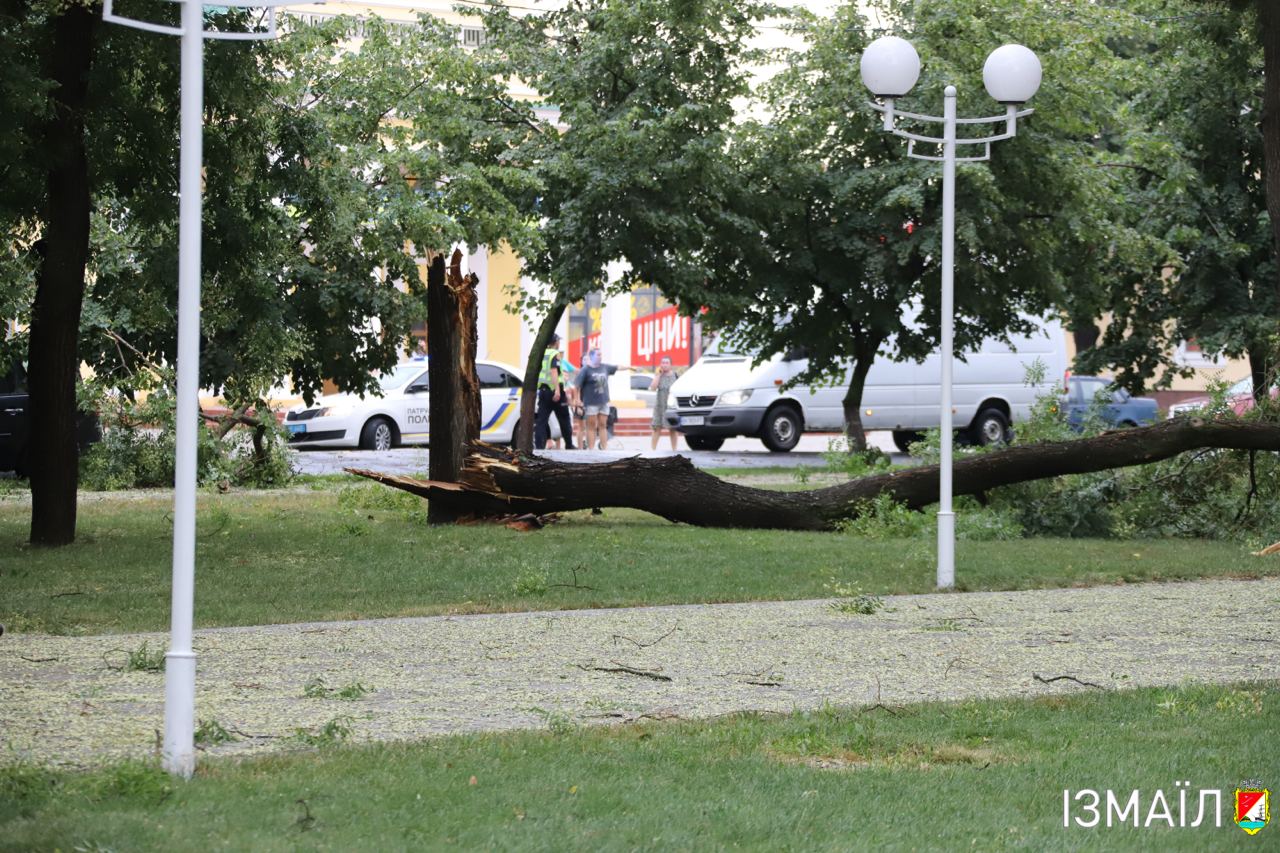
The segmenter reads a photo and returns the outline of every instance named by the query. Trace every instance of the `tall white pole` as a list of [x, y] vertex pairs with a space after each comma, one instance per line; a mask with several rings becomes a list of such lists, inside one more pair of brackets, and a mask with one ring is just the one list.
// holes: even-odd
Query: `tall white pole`
[[196, 661], [192, 646], [193, 626], [197, 444], [199, 379], [202, 121], [203, 95], [203, 7], [200, 0], [182, 0], [180, 152], [180, 192], [176, 438], [176, 452], [171, 633], [165, 668], [165, 708], [162, 764], [170, 773], [189, 778], [195, 767], [194, 733]]
[[946, 86], [944, 100], [943, 199], [940, 320], [941, 324], [940, 356], [941, 376], [940, 496], [938, 518], [938, 547], [937, 588], [948, 589], [954, 587], [955, 567], [954, 561], [955, 521], [952, 506], [952, 457], [953, 431], [952, 370], [954, 346], [954, 302], [953, 285], [954, 263], [956, 136], [956, 90], [954, 86]]

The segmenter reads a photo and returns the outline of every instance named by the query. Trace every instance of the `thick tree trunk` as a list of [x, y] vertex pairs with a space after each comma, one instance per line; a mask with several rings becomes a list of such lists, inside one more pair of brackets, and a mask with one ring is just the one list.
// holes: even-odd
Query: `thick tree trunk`
[[844, 428], [849, 452], [861, 452], [866, 450], [866, 436], [861, 419], [861, 403], [867, 375], [873, 360], [859, 357], [855, 363], [848, 388], [842, 401]]
[[[350, 472], [432, 500], [446, 499], [457, 509], [479, 517], [530, 513], [539, 514], [599, 507], [629, 507], [650, 512], [673, 521], [708, 527], [831, 530], [842, 520], [857, 516], [869, 500], [884, 493], [914, 509], [922, 509], [938, 500], [938, 466], [925, 466], [866, 477], [823, 489], [795, 492], [752, 488], [728, 483], [697, 469], [684, 457], [649, 459], [636, 457], [603, 464], [559, 463], [518, 454], [486, 444], [474, 444], [459, 483], [439, 483], [354, 469]], [[954, 465], [954, 494], [980, 494], [996, 487], [1062, 475], [1084, 473], [1155, 462], [1188, 450], [1208, 447], [1280, 451], [1280, 425], [1256, 421], [1176, 419], [1148, 427], [1123, 430], [1088, 439], [1011, 447], [963, 459]]]
[[[457, 482], [461, 477], [468, 445], [478, 440], [480, 428], [480, 395], [476, 370], [477, 316], [476, 277], [461, 275], [461, 252], [455, 249], [446, 275], [444, 255], [436, 256], [428, 271], [427, 294], [427, 338], [429, 361], [429, 419], [430, 439], [429, 476], [434, 482]], [[428, 510], [429, 523], [453, 523], [458, 514], [448, 498], [431, 501]]]
[[1078, 355], [1095, 347], [1101, 335], [1101, 330], [1095, 321], [1090, 320], [1086, 322], [1073, 322], [1071, 330], [1077, 356]]
[[1274, 372], [1276, 367], [1272, 350], [1268, 343], [1264, 341], [1254, 343], [1247, 348], [1247, 354], [1249, 362], [1255, 402], [1260, 407], [1269, 407], [1273, 404], [1268, 388], [1275, 380]]
[[515, 445], [521, 453], [532, 453], [534, 438], [534, 416], [537, 396], [538, 380], [543, 355], [553, 334], [563, 315], [566, 306], [557, 299], [553, 304], [549, 313], [543, 320], [532, 343], [527, 359], [522, 385], [520, 416], [515, 437]]
[[[1273, 0], [1257, 0], [1254, 5], [1257, 11], [1260, 37], [1264, 55], [1264, 90], [1261, 123], [1264, 147], [1264, 174], [1266, 201], [1273, 238], [1273, 252], [1280, 259], [1280, 5]], [[1280, 263], [1276, 268], [1274, 285], [1279, 306], [1280, 304]]]
[[76, 384], [79, 374], [78, 337], [88, 255], [91, 201], [86, 150], [84, 114], [92, 59], [96, 9], [69, 3], [54, 22], [47, 74], [54, 84], [43, 144], [48, 166], [43, 234], [38, 246], [40, 261], [35, 299], [32, 308], [29, 347], [29, 383], [31, 406], [30, 472], [32, 497], [30, 540], [35, 545], [59, 546], [71, 543], [75, 537], [78, 466]]

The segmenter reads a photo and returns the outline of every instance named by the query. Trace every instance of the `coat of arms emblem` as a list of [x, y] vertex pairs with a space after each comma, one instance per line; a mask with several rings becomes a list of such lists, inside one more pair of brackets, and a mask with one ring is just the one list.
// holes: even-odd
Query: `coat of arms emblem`
[[1234, 819], [1237, 825], [1247, 833], [1251, 835], [1256, 834], [1268, 824], [1270, 816], [1269, 799], [1270, 791], [1260, 787], [1254, 788], [1235, 788], [1235, 802]]

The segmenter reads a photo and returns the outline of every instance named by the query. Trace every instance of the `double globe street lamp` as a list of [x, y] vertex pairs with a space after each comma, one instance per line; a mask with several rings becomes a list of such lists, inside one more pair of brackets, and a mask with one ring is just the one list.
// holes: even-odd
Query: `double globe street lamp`
[[[883, 115], [883, 130], [908, 140], [908, 157], [943, 163], [943, 199], [940, 320], [941, 392], [941, 441], [937, 579], [938, 589], [953, 588], [955, 580], [954, 548], [955, 520], [952, 505], [952, 465], [953, 429], [952, 374], [954, 350], [954, 298], [955, 162], [989, 161], [992, 142], [1014, 137], [1017, 120], [1033, 111], [1019, 108], [1038, 91], [1042, 75], [1041, 65], [1034, 52], [1019, 44], [1007, 44], [992, 51], [983, 67], [984, 86], [993, 99], [1005, 105], [1005, 115], [976, 118], [956, 118], [956, 87], [949, 85], [944, 90], [944, 115], [940, 117], [895, 110], [895, 101], [907, 95], [919, 79], [921, 64], [918, 54], [909, 42], [893, 35], [877, 39], [864, 50], [860, 63], [862, 81], [879, 101], [869, 105]], [[896, 127], [897, 118], [943, 125], [942, 138], [914, 134]], [[1004, 123], [1004, 132], [984, 137], [957, 137], [957, 125], [986, 125]], [[916, 153], [916, 143], [941, 146], [941, 156]], [[980, 155], [956, 157], [959, 145], [983, 147]]]

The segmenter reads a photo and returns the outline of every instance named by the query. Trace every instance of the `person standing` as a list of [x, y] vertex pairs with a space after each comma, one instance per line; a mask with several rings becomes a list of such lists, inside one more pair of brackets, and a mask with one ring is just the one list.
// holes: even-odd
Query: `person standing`
[[[577, 370], [570, 359], [566, 358], [563, 350], [559, 350], [557, 355], [562, 379], [561, 384], [567, 397], [566, 401], [573, 417], [580, 421], [582, 417], [581, 407], [577, 398], [577, 389], [574, 381]], [[561, 449], [562, 444], [561, 437], [552, 434], [548, 440], [547, 449]]]
[[554, 412], [560, 426], [566, 449], [575, 449], [572, 438], [572, 428], [567, 395], [563, 386], [558, 334], [553, 333], [543, 354], [538, 382], [537, 407], [535, 416], [534, 445], [536, 449], [545, 449], [550, 433], [549, 419]]
[[584, 411], [585, 448], [590, 449], [597, 445], [599, 449], [606, 449], [608, 437], [609, 396], [608, 379], [620, 369], [631, 370], [629, 366], [607, 365], [602, 363], [602, 356], [599, 348], [592, 348], [575, 381]]
[[668, 430], [672, 451], [677, 450], [677, 431], [666, 424], [666, 412], [670, 391], [677, 378], [670, 356], [663, 356], [660, 361], [658, 370], [650, 385], [649, 390], [658, 392], [653, 407], [651, 449], [656, 450], [663, 429]]

